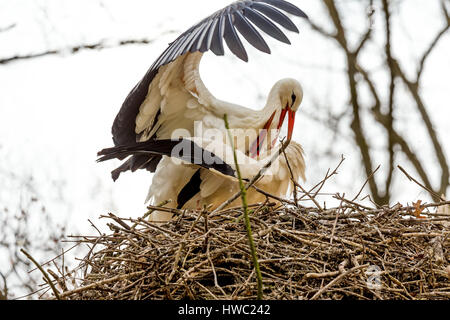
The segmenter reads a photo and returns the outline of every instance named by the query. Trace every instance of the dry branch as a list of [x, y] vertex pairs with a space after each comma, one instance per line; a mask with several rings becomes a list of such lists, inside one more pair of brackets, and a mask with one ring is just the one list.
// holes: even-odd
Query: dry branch
[[[330, 32], [312, 19], [308, 21], [313, 29], [321, 35], [338, 44], [339, 49], [346, 58], [346, 66], [345, 75], [348, 81], [347, 89], [350, 97], [347, 113], [337, 117], [341, 122], [348, 114], [352, 122], [351, 127], [353, 134], [354, 143], [362, 159], [362, 165], [368, 178], [367, 182], [374, 202], [381, 205], [390, 203], [397, 157], [395, 146], [399, 146], [414, 168], [435, 201], [439, 201], [438, 195], [445, 194], [449, 186], [450, 173], [448, 160], [445, 151], [445, 145], [440, 139], [433, 123], [431, 115], [432, 106], [427, 105], [422, 93], [423, 84], [421, 80], [428, 61], [450, 29], [450, 20], [446, 0], [441, 1], [441, 11], [438, 15], [443, 16], [444, 23], [440, 29], [431, 34], [432, 39], [422, 56], [417, 59], [416, 67], [417, 73], [411, 80], [407, 75], [400, 55], [394, 48], [394, 24], [398, 16], [393, 9], [394, 5], [392, 1], [382, 0], [373, 0], [361, 1], [362, 8], [367, 5], [368, 9], [365, 15], [368, 23], [366, 28], [361, 31], [361, 37], [359, 41], [352, 41], [354, 31], [346, 27], [346, 13], [341, 2], [333, 0], [322, 0], [323, 6], [329, 17], [332, 27]], [[402, 120], [395, 117], [402, 103], [398, 96], [402, 92], [410, 95], [413, 101], [412, 108], [416, 110], [421, 118], [423, 127], [432, 144], [432, 151], [424, 157], [437, 159], [436, 163], [440, 176], [439, 184], [432, 185], [434, 171], [426, 168], [420, 158], [420, 146], [415, 145], [403, 134], [397, 129], [398, 123]], [[368, 109], [372, 111], [371, 115], [381, 129], [385, 132], [386, 140], [384, 148], [388, 168], [384, 177], [370, 178], [374, 170], [374, 148], [371, 135], [372, 131], [364, 128], [365, 115]], [[367, 66], [361, 65], [361, 55], [371, 49], [367, 44], [378, 45], [374, 33], [379, 33], [378, 38], [382, 37], [384, 43], [378, 53], [385, 58], [381, 69], [390, 80], [383, 82], [375, 81], [372, 74], [379, 73], [379, 69], [370, 71]], [[372, 107], [364, 101], [364, 84], [367, 85], [374, 101]], [[331, 118], [326, 122], [332, 129], [337, 127]], [[378, 24], [377, 28], [372, 28], [376, 20]], [[377, 7], [382, 8], [378, 12], [373, 9]], [[404, 83], [405, 87], [399, 86], [400, 81]], [[380, 19], [376, 19], [377, 14]]]

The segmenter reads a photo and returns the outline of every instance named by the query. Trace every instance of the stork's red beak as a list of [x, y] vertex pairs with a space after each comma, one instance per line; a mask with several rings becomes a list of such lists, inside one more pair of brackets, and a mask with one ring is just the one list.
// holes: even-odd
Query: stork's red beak
[[[279, 134], [280, 130], [284, 123], [287, 114], [288, 116], [288, 134], [287, 138], [289, 142], [292, 138], [294, 125], [295, 123], [295, 117], [296, 113], [290, 108], [286, 108], [282, 110], [277, 128], [277, 133], [276, 137], [272, 140], [272, 148], [276, 144]], [[268, 131], [273, 121], [276, 112], [274, 112], [265, 125], [263, 129], [260, 133], [256, 141], [255, 140], [250, 149], [250, 157], [254, 158], [259, 155], [263, 144], [267, 136]]]
[[277, 135], [273, 141], [272, 142], [272, 147], [276, 144], [280, 130], [283, 125], [285, 120], [286, 114], [288, 114], [288, 135], [287, 137], [288, 141], [291, 141], [293, 133], [294, 123], [295, 125], [295, 119], [296, 113], [290, 108], [286, 108], [282, 110], [282, 111], [277, 129]]
[[284, 122], [286, 115], [288, 111], [288, 108], [284, 108], [286, 109], [283, 109], [280, 115], [279, 123], [277, 128], [278, 132], [281, 128]]
[[250, 149], [250, 155], [253, 159], [257, 156], [259, 156], [261, 148], [267, 136], [268, 130], [270, 130], [270, 127], [272, 123], [276, 113], [276, 110], [271, 116], [263, 128], [263, 129], [260, 133], [257, 139], [255, 140]]
[[292, 138], [295, 121], [296, 113], [291, 109], [289, 109], [288, 114], [289, 112], [288, 127], [288, 135], [287, 137], [288, 141], [291, 141]]

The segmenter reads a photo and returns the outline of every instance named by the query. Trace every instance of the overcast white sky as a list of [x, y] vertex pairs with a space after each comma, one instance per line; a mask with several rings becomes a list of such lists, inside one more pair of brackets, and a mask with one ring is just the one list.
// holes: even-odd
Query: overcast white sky
[[[96, 151], [112, 145], [110, 130], [111, 124], [125, 97], [169, 42], [191, 25], [227, 4], [230, 0], [159, 1], [137, 0], [0, 0], [0, 29], [13, 25], [9, 31], [0, 33], [0, 58], [33, 53], [108, 40], [112, 45], [117, 40], [147, 38], [156, 39], [152, 45], [121, 47], [99, 51], [83, 51], [74, 55], [69, 53], [0, 65], [0, 207], [18, 208], [24, 193], [22, 183], [32, 177], [38, 196], [49, 212], [62, 222], [68, 221], [73, 230], [90, 230], [86, 220], [112, 211], [121, 216], [138, 216], [145, 211], [144, 201], [152, 177], [146, 172], [124, 175], [115, 185], [110, 178], [110, 172], [118, 163], [96, 164]], [[288, 46], [268, 39], [273, 52], [271, 56], [250, 49], [250, 63], [246, 64], [232, 56], [218, 57], [208, 54], [202, 64], [202, 75], [207, 86], [219, 98], [258, 109], [263, 108], [267, 92], [277, 80], [287, 77], [298, 78], [305, 88], [305, 100], [299, 115], [294, 138], [304, 145], [308, 161], [307, 187], [314, 185], [340, 158], [319, 157], [312, 159], [307, 154], [319, 154], [329, 145], [332, 133], [302, 114], [316, 114], [315, 102], [339, 110], [345, 107], [348, 97], [343, 86], [345, 82], [341, 72], [345, 67], [343, 58], [332, 42], [326, 41], [310, 29], [304, 21], [294, 18], [302, 30], [301, 35], [289, 34], [294, 46]], [[438, 11], [438, 1], [408, 0], [399, 6], [401, 18], [397, 20], [394, 30], [396, 52], [402, 62], [409, 66], [420, 56], [442, 23]], [[450, 42], [447, 34], [431, 58], [424, 75], [424, 95], [449, 159], [450, 155], [449, 96]], [[334, 147], [337, 154], [343, 153], [347, 158], [338, 178], [326, 191], [345, 191], [351, 194], [358, 190], [364, 180], [364, 173], [358, 169], [359, 155], [351, 151], [352, 140], [343, 139]], [[416, 129], [417, 117], [411, 110], [409, 97], [404, 96], [405, 112], [397, 116], [407, 120], [401, 129], [417, 144], [427, 167], [433, 167], [432, 158], [428, 157], [429, 143], [424, 133]], [[347, 28], [352, 28], [352, 35], [356, 38], [366, 21], [358, 17], [360, 1], [341, 1], [345, 6]], [[405, 186], [405, 179], [399, 174], [396, 179], [395, 200], [411, 202], [427, 196], [413, 185]], [[291, 0], [322, 25], [327, 20], [318, 0]], [[364, 57], [364, 62], [376, 70], [382, 60], [375, 44]], [[439, 175], [435, 174], [432, 181], [438, 181]]]

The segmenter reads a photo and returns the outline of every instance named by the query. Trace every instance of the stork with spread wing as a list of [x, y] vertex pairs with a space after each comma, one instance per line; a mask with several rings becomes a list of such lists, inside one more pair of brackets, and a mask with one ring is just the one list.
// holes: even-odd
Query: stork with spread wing
[[[195, 137], [195, 123], [201, 123], [204, 130], [213, 129], [225, 130], [223, 118], [226, 113], [231, 128], [254, 131], [254, 140], [252, 144], [244, 140], [236, 145], [237, 150], [246, 156], [254, 158], [264, 151], [264, 143], [269, 150], [274, 147], [280, 129], [288, 117], [288, 139], [291, 139], [296, 113], [303, 99], [303, 91], [299, 82], [293, 79], [284, 79], [277, 82], [269, 93], [266, 105], [262, 110], [257, 111], [217, 99], [207, 89], [200, 76], [199, 67], [203, 53], [210, 51], [219, 56], [225, 53], [224, 40], [229, 49], [241, 60], [248, 61], [248, 56], [240, 37], [239, 33], [255, 48], [266, 53], [272, 52], [258, 29], [280, 41], [290, 45], [289, 40], [278, 25], [290, 31], [298, 33], [298, 28], [285, 13], [307, 18], [304, 12], [289, 2], [282, 0], [242, 0], [233, 3], [195, 25], [179, 36], [152, 65], [142, 80], [135, 86], [126, 99], [114, 122], [112, 130], [113, 138], [116, 147], [131, 146], [141, 142], [178, 138], [173, 134], [181, 129]], [[170, 159], [163, 159], [167, 146], [159, 144], [162, 152], [121, 154], [119, 160], [129, 159], [111, 174], [115, 181], [123, 172], [144, 169], [153, 172], [157, 171], [148, 197], [156, 199], [160, 193], [158, 181], [158, 177], [165, 176], [165, 180], [172, 179], [178, 181], [177, 189], [190, 190], [185, 197], [194, 197], [200, 189], [206, 178], [198, 178], [198, 171], [185, 166], [173, 167], [168, 164]]]
[[[259, 129], [272, 129], [281, 127], [287, 112], [289, 116], [289, 129], [291, 135], [296, 112], [303, 98], [303, 92], [299, 83], [292, 79], [286, 79], [276, 83], [269, 95], [266, 107], [260, 112], [219, 100], [210, 93], [200, 77], [199, 66], [203, 53], [210, 50], [217, 55], [224, 55], [224, 46], [223, 39], [233, 53], [242, 60], [248, 61], [248, 56], [237, 31], [252, 45], [263, 52], [270, 53], [270, 49], [256, 27], [277, 40], [289, 44], [289, 40], [275, 23], [293, 32], [299, 32], [298, 28], [281, 10], [300, 17], [306, 17], [305, 13], [295, 6], [283, 0], [245, 0], [238, 1], [215, 13], [189, 29], [176, 39], [153, 64], [144, 77], [129, 94], [115, 120], [112, 128], [113, 140], [116, 146], [156, 139], [170, 139], [176, 129], [185, 129], [194, 136], [194, 121], [201, 121], [206, 129], [223, 127], [223, 115], [227, 113], [231, 128], [251, 128], [259, 133]], [[140, 156], [134, 156], [113, 172], [113, 180], [117, 179], [121, 173], [130, 170], [146, 169], [154, 173], [161, 158], [160, 156]], [[268, 122], [275, 117], [276, 121]]]

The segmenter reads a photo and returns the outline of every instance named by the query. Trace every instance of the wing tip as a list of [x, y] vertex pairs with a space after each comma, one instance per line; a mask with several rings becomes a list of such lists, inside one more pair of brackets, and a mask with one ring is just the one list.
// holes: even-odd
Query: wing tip
[[303, 11], [300, 9], [299, 9], [301, 13], [301, 14], [298, 16], [307, 20], [310, 20], [309, 16]]
[[285, 11], [298, 17], [304, 18], [309, 20], [308, 16], [305, 12], [295, 5], [285, 0], [255, 0], [258, 2], [264, 2], [270, 4], [279, 8]]

